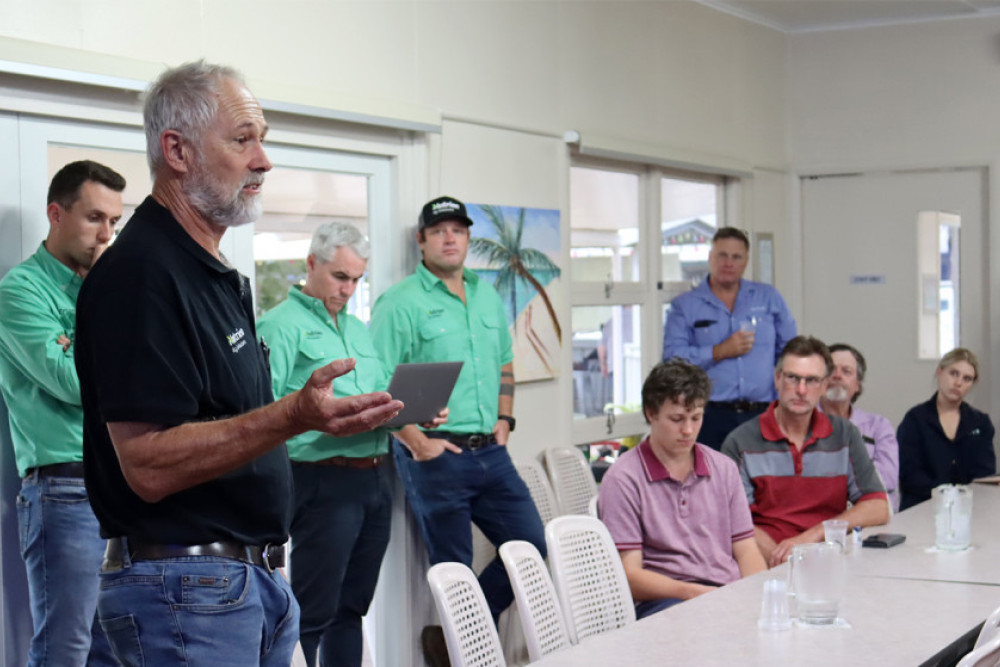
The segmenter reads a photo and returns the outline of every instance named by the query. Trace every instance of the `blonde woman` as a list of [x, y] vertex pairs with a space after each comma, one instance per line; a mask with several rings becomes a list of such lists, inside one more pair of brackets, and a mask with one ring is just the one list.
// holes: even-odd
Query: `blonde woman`
[[953, 483], [968, 483], [976, 478], [996, 473], [996, 460], [993, 445], [994, 427], [988, 415], [967, 404], [964, 399], [978, 380], [978, 359], [967, 348], [956, 348], [942, 358], [936, 370], [937, 390], [930, 400], [911, 408], [906, 414], [897, 431], [900, 453], [900, 486], [902, 493], [900, 509], [905, 509], [930, 498], [932, 489], [940, 484]]

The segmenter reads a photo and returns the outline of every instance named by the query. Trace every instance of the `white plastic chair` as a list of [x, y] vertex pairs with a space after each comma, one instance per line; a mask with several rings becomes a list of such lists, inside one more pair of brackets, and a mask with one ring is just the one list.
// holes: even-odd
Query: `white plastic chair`
[[502, 647], [485, 598], [477, 579], [472, 570], [461, 563], [447, 562], [434, 565], [427, 571], [427, 578], [442, 625], [452, 667], [506, 667]]
[[987, 642], [982, 645], [975, 648], [958, 662], [956, 667], [995, 667], [1000, 664], [1000, 635], [995, 635]]
[[559, 515], [559, 508], [550, 480], [538, 462], [530, 460], [528, 461], [513, 461], [514, 465], [519, 475], [527, 486], [541, 518], [543, 526], [552, 519]]
[[592, 497], [588, 505], [588, 515], [599, 520], [598, 496], [596, 495]]
[[568, 515], [556, 518], [546, 526], [546, 541], [552, 576], [561, 606], [565, 615], [572, 643], [578, 643], [588, 637], [627, 625], [636, 620], [634, 604], [619, 554], [607, 529], [600, 520], [587, 516]]
[[974, 650], [987, 643], [993, 638], [999, 636], [998, 628], [1000, 628], [1000, 607], [997, 607], [986, 620], [978, 636]]
[[597, 494], [597, 485], [589, 465], [579, 449], [572, 447], [561, 447], [544, 450], [544, 461], [562, 514], [587, 514], [589, 501]]
[[504, 543], [499, 551], [512, 585], [530, 660], [534, 662], [546, 655], [562, 649], [570, 645], [569, 635], [549, 572], [538, 550], [531, 543], [517, 540]]

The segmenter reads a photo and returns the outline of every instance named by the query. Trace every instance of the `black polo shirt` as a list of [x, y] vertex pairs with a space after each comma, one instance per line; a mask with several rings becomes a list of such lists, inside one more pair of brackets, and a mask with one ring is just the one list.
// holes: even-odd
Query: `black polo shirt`
[[257, 341], [249, 280], [200, 247], [165, 208], [150, 197], [139, 206], [127, 226], [86, 278], [78, 299], [75, 356], [84, 411], [84, 459], [87, 490], [104, 537], [127, 536], [163, 543], [195, 544], [227, 539], [256, 544], [286, 540], [291, 514], [291, 476], [286, 448], [282, 445], [246, 465], [219, 478], [168, 496], [157, 503], [145, 503], [127, 486], [106, 427], [106, 422], [142, 422], [169, 426], [236, 416], [273, 401], [267, 357]]

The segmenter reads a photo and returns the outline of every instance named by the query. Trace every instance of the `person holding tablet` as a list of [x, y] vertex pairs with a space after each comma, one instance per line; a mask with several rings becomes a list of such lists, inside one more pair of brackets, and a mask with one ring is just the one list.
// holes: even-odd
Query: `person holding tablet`
[[[287, 440], [294, 482], [294, 513], [291, 525], [291, 586], [301, 608], [300, 641], [308, 665], [332, 665], [360, 666], [363, 657], [361, 621], [372, 601], [383, 556], [389, 542], [393, 483], [385, 458], [389, 448], [388, 430], [384, 427], [352, 436], [336, 437], [317, 431], [308, 431]], [[346, 223], [327, 222], [315, 230], [306, 262], [307, 276], [304, 286], [293, 285], [287, 299], [261, 317], [257, 329], [269, 347], [274, 397], [279, 398], [300, 389], [316, 369], [337, 358], [355, 358], [355, 370], [333, 380], [334, 396], [347, 396], [385, 390], [391, 373], [376, 353], [365, 325], [345, 309], [366, 269], [370, 243], [358, 229]]]
[[[464, 362], [449, 403], [449, 430], [424, 431], [411, 424], [398, 431], [393, 455], [412, 509], [421, 528], [432, 564], [449, 561], [471, 564], [473, 554], [470, 520], [497, 546], [510, 539], [528, 540], [545, 555], [544, 530], [530, 493], [514, 467], [505, 447], [515, 424], [512, 414], [514, 388], [512, 342], [500, 297], [493, 288], [464, 266], [472, 222], [463, 203], [450, 197], [440, 197], [425, 204], [420, 215], [416, 239], [424, 257], [414, 273], [385, 292], [374, 305], [371, 328], [376, 349], [387, 364], [452, 361]], [[478, 578], [495, 619], [510, 604], [514, 596], [502, 562], [496, 557]], [[431, 667], [447, 663], [447, 654], [440, 626], [428, 626], [421, 635], [425, 655]]]

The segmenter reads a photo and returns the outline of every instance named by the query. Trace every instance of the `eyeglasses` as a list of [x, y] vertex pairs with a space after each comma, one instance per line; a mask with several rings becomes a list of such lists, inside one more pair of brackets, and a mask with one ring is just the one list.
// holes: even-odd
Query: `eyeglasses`
[[781, 374], [783, 380], [785, 384], [791, 387], [798, 387], [803, 381], [808, 388], [817, 388], [825, 379], [825, 377], [817, 376], [802, 376], [795, 374], [782, 371]]

